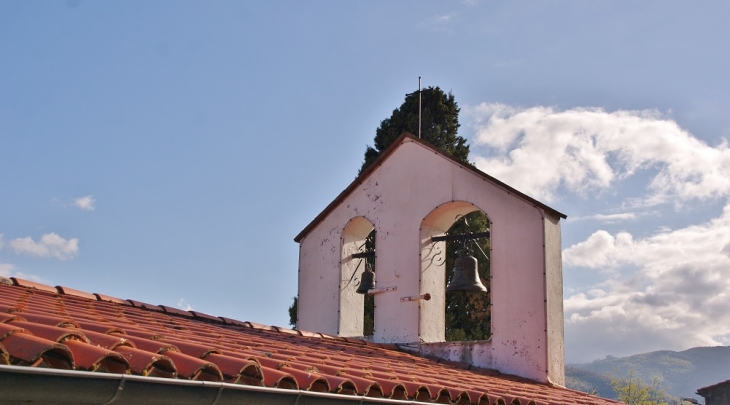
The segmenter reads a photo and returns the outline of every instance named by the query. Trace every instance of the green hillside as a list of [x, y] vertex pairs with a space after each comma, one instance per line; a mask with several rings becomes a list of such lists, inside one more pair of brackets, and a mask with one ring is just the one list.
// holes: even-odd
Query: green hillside
[[569, 388], [585, 391], [596, 390], [600, 396], [611, 398], [615, 397], [611, 387], [607, 386], [609, 374], [621, 374], [633, 369], [637, 375], [648, 381], [655, 376], [660, 377], [668, 394], [678, 397], [689, 397], [700, 398], [695, 394], [697, 389], [730, 379], [730, 346], [719, 346], [717, 347], [698, 347], [679, 352], [671, 351], [659, 351], [641, 354], [620, 358], [615, 358], [610, 356], [605, 359], [582, 364], [574, 364], [566, 366], [566, 383]]
[[572, 389], [597, 395], [606, 398], [617, 398], [610, 384], [610, 378], [604, 375], [598, 374], [588, 370], [582, 369], [577, 367], [567, 366], [565, 371], [566, 377], [566, 386]]

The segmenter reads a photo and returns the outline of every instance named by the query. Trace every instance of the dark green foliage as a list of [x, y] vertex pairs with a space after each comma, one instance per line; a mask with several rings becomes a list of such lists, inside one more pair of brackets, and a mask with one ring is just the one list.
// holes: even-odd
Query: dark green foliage
[[[458, 115], [460, 111], [453, 95], [445, 93], [438, 87], [429, 87], [422, 90], [421, 109], [421, 138], [458, 159], [468, 164], [469, 147], [465, 138], [457, 135], [459, 126]], [[477, 340], [487, 340], [491, 333], [491, 317], [490, 294], [447, 294], [446, 305], [446, 341]], [[399, 137], [406, 131], [417, 137], [418, 131], [419, 107], [419, 96], [417, 92], [407, 96], [401, 106], [393, 111], [392, 116], [382, 121], [376, 132], [373, 146], [367, 147], [360, 173], [366, 169]], [[455, 234], [485, 231], [489, 229], [489, 221], [483, 213], [475, 212], [457, 220], [448, 233]], [[489, 288], [489, 238], [475, 241], [487, 256], [486, 258], [472, 242], [471, 247], [479, 263], [479, 271], [483, 284]], [[447, 243], [445, 266], [447, 284], [453, 273], [453, 264], [459, 247], [454, 243]], [[365, 335], [370, 333], [369, 324], [372, 320], [373, 306], [371, 297], [367, 297], [365, 307]]]
[[[374, 299], [374, 295], [369, 294], [365, 294], [364, 301], [364, 307], [363, 322], [364, 320], [363, 333], [364, 336], [372, 336], [374, 332], [374, 314], [375, 308]], [[371, 251], [375, 251], [375, 243], [376, 231], [373, 229], [366, 238], [365, 243], [365, 251], [369, 252]], [[369, 257], [364, 259], [365, 260], [366, 270], [375, 271], [375, 257]]]
[[[466, 139], [457, 135], [459, 126], [458, 115], [460, 111], [453, 95], [444, 93], [439, 87], [429, 87], [422, 90], [421, 111], [421, 138], [468, 165], [469, 147], [466, 143]], [[446, 305], [446, 341], [470, 340], [487, 340], [491, 333], [491, 317], [490, 294], [447, 294]], [[365, 153], [365, 160], [359, 172], [366, 170], [402, 133], [408, 132], [417, 137], [418, 132], [419, 100], [418, 92], [407, 96], [401, 106], [393, 111], [391, 117], [382, 121], [376, 132], [373, 146], [368, 146]], [[489, 229], [489, 221], [483, 213], [477, 211], [457, 220], [448, 233], [457, 234], [483, 232]], [[469, 243], [479, 263], [479, 273], [483, 283], [489, 290], [489, 239], [485, 238]], [[364, 307], [364, 336], [372, 335], [374, 326], [374, 295], [366, 295]], [[445, 271], [448, 284], [453, 272], [453, 265], [459, 245], [449, 242], [446, 247]], [[364, 251], [375, 251], [375, 231], [366, 238]], [[291, 326], [296, 324], [297, 301], [296, 297], [289, 311]], [[376, 272], [374, 258], [364, 259], [366, 267]]]
[[[466, 143], [466, 139], [457, 135], [459, 126], [458, 115], [460, 110], [452, 94], [446, 94], [438, 86], [423, 89], [421, 102], [422, 120], [421, 138], [468, 164], [469, 147]], [[400, 108], [394, 110], [390, 118], [383, 120], [377, 130], [374, 140], [374, 146], [368, 146], [365, 153], [365, 160], [359, 172], [363, 171], [368, 167], [404, 132], [408, 132], [417, 137], [418, 132], [419, 98], [417, 92], [407, 96]]]
[[[446, 295], [446, 330], [445, 336], [447, 341], [486, 340], [491, 336], [491, 319], [490, 292], [486, 294], [464, 294], [452, 293]], [[458, 219], [447, 232], [451, 235], [482, 232], [489, 230], [489, 221], [485, 214], [480, 211], [475, 211]], [[490, 290], [490, 268], [489, 264], [490, 246], [489, 238], [483, 238], [467, 242], [467, 246], [478, 260], [478, 270], [482, 283]], [[446, 242], [447, 253], [445, 264], [447, 286], [453, 276], [454, 264], [461, 242]]]
[[364, 313], [363, 336], [372, 336], [374, 333], [374, 312], [375, 308], [374, 299], [374, 295], [370, 294], [365, 294], [364, 301]]
[[295, 296], [293, 299], [293, 303], [291, 305], [288, 310], [289, 316], [289, 324], [294, 328], [292, 329], [296, 329], [298, 304], [298, 297]]
[[[447, 294], [446, 303], [446, 341], [483, 340], [488, 339], [491, 333], [491, 318], [490, 293], [486, 294]], [[486, 216], [480, 211], [476, 211], [465, 216], [456, 221], [449, 230], [449, 234], [458, 234], [484, 232], [489, 229], [489, 222]], [[468, 243], [478, 260], [479, 266], [479, 273], [483, 284], [489, 289], [489, 238], [483, 238]], [[374, 321], [374, 295], [366, 295], [364, 310], [364, 336], [373, 335]], [[446, 246], [447, 252], [445, 262], [445, 271], [447, 285], [453, 275], [453, 267], [457, 252], [462, 244], [455, 242], [448, 242]], [[375, 231], [373, 230], [366, 239], [365, 250], [370, 251], [375, 250]], [[366, 267], [376, 272], [374, 258], [366, 258]]]

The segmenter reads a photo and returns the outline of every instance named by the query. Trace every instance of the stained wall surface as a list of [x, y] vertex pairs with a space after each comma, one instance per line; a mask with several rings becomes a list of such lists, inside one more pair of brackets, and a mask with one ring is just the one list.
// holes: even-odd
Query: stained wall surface
[[[335, 206], [300, 241], [299, 305], [298, 328], [332, 334], [343, 332], [343, 317], [362, 316], [356, 307], [341, 308], [342, 265], [343, 231], [352, 218], [366, 218], [376, 229], [376, 263], [377, 287], [397, 287], [396, 291], [375, 294], [375, 330], [372, 341], [386, 343], [408, 343], [419, 346], [444, 341], [444, 268], [429, 265], [430, 237], [445, 232], [458, 214], [480, 209], [491, 220], [491, 246], [492, 338], [477, 345], [470, 343], [467, 348], [449, 349], [450, 353], [460, 352], [459, 358], [469, 357], [480, 366], [541, 381], [563, 382], [562, 281], [559, 216], [538, 203], [470, 168], [466, 168], [422, 143], [406, 137], [385, 159]], [[415, 297], [426, 293], [432, 294], [433, 300], [401, 301], [402, 297]]]

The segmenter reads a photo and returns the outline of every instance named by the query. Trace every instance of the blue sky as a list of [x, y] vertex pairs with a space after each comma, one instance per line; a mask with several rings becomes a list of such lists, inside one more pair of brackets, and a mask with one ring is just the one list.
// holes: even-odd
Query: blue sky
[[40, 2], [0, 1], [0, 275], [23, 277], [47, 283], [268, 324], [287, 325], [287, 307], [296, 293], [298, 247], [292, 238], [354, 179], [380, 120], [388, 117], [423, 76], [423, 83], [452, 91], [462, 109], [460, 134], [472, 144], [471, 158], [479, 168], [569, 215], [563, 226], [567, 361], [574, 362], [661, 349], [679, 350], [698, 345], [730, 344], [730, 152], [726, 140], [730, 136], [729, 25], [730, 5], [725, 2], [608, 1], [508, 2], [293, 2], [89, 1], [73, 0]]

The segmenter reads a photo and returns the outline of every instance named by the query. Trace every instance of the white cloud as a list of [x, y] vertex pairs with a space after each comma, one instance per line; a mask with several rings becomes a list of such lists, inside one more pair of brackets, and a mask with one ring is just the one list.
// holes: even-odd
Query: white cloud
[[721, 216], [706, 223], [675, 230], [663, 230], [656, 234], [642, 239], [636, 239], [626, 231], [613, 235], [603, 230], [597, 231], [585, 241], [574, 245], [563, 251], [566, 265], [597, 269], [613, 268], [611, 276], [588, 291], [575, 294], [565, 299], [566, 333], [570, 356], [569, 361], [583, 361], [607, 354], [624, 355], [645, 351], [663, 349], [684, 349], [694, 346], [720, 345], [730, 340], [730, 274], [730, 203]]
[[[15, 266], [11, 264], [7, 263], [4, 263], [0, 262], [0, 276], [7, 277], [11, 277], [12, 275], [12, 270], [13, 270]], [[4, 246], [4, 239], [3, 241], [4, 236], [1, 232], [0, 234], [0, 248], [1, 250]]]
[[447, 23], [451, 21], [451, 19], [455, 16], [452, 14], [449, 14], [445, 15], [436, 16], [433, 20], [437, 23]]
[[[8, 278], [11, 277], [17, 277], [23, 279], [36, 281], [41, 282], [41, 278], [37, 276], [24, 273], [16, 270], [16, 266], [10, 263], [5, 263], [0, 260], [0, 277], [4, 277]], [[2, 248], [2, 234], [0, 234], [0, 248]]]
[[94, 210], [95, 208], [95, 199], [92, 194], [87, 196], [81, 197], [75, 199], [73, 203], [73, 205], [84, 210]]
[[571, 221], [593, 220], [601, 222], [612, 223], [623, 221], [633, 220], [637, 218], [637, 215], [633, 213], [618, 213], [616, 214], [596, 214], [587, 216], [575, 217], [570, 217], [566, 220]]
[[592, 217], [595, 219], [601, 221], [611, 222], [615, 221], [624, 220], [631, 220], [636, 218], [636, 215], [633, 213], [621, 213], [617, 214], [597, 214]]
[[38, 242], [34, 241], [31, 237], [17, 238], [10, 241], [9, 245], [15, 253], [23, 254], [27, 254], [40, 257], [50, 257], [62, 260], [72, 259], [78, 255], [78, 238], [72, 238], [67, 240], [55, 233], [49, 233], [43, 235]]
[[563, 251], [563, 258], [565, 263], [569, 265], [594, 268], [607, 267], [613, 267], [615, 263], [614, 255], [629, 244], [632, 238], [630, 234], [622, 233], [614, 237], [605, 231], [599, 230], [590, 236], [587, 240], [574, 245]]
[[193, 310], [193, 307], [189, 304], [186, 302], [184, 298], [180, 298], [177, 304], [177, 307], [187, 311]]
[[40, 277], [33, 275], [24, 273], [16, 270], [16, 266], [12, 264], [8, 263], [0, 263], [0, 276], [8, 278], [12, 277], [39, 282], [43, 282], [48, 283], [48, 281]]
[[[609, 112], [594, 108], [557, 109], [550, 107], [517, 108], [500, 104], [481, 104], [465, 110], [475, 132], [474, 147], [475, 162], [480, 169], [539, 199], [550, 201], [571, 193], [584, 196], [587, 204], [603, 198], [604, 193], [612, 193], [625, 200], [617, 207], [607, 208], [609, 214], [590, 213], [591, 205], [586, 205], [587, 214], [571, 220], [591, 220], [609, 223], [623, 221], [626, 228], [620, 231], [595, 230], [588, 238], [565, 249], [563, 255], [567, 277], [578, 272], [584, 272], [580, 279], [588, 285], [570, 288], [565, 300], [566, 332], [566, 357], [569, 362], [587, 361], [608, 355], [626, 355], [660, 349], [679, 350], [695, 346], [730, 344], [730, 251], [730, 149], [725, 141], [711, 146], [693, 136], [668, 117], [652, 110]], [[642, 209], [660, 204], [689, 205], [710, 199], [726, 203], [723, 213], [712, 220], [674, 229], [667, 227], [668, 223], [693, 223], [691, 217], [678, 221], [661, 216], [661, 211], [648, 212]], [[632, 182], [631, 196], [616, 194], [616, 184], [638, 173], [646, 174], [645, 189]], [[648, 233], [641, 220], [651, 214], [654, 233]], [[625, 209], [641, 211], [616, 213]]]
[[534, 197], [548, 201], [554, 200], [560, 187], [572, 192], [584, 195], [588, 192], [606, 190], [619, 180], [634, 174], [637, 170], [651, 168], [658, 170], [648, 186], [652, 193], [645, 197], [654, 203], [663, 202], [672, 196], [683, 200], [715, 198], [730, 195], [730, 149], [726, 143], [711, 147], [694, 137], [675, 122], [652, 110], [607, 112], [597, 108], [578, 108], [562, 111], [549, 107], [517, 108], [501, 104], [482, 104], [464, 109], [475, 132], [474, 144], [492, 147], [494, 155], [474, 157], [477, 167]]
[[14, 265], [7, 263], [0, 263], [0, 276], [6, 277], [10, 277], [14, 275], [13, 270], [15, 267]]

